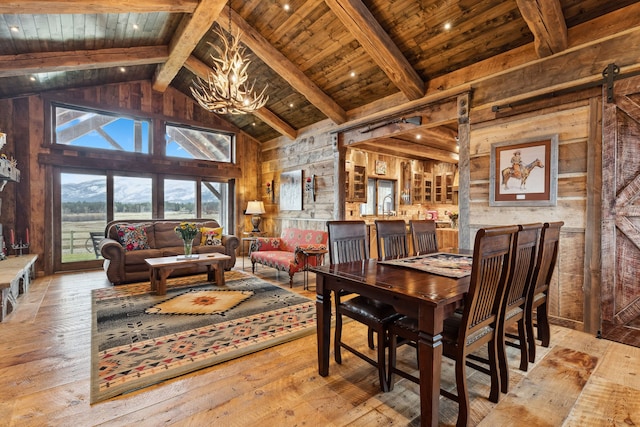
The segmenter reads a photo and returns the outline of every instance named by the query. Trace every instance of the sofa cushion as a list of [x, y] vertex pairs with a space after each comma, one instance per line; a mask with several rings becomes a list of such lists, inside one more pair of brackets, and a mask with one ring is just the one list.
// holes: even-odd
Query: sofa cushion
[[149, 249], [147, 234], [144, 226], [140, 225], [122, 224], [116, 224], [116, 228], [118, 240], [127, 251], [132, 251]]
[[182, 248], [183, 246], [183, 242], [179, 235], [175, 232], [175, 228], [179, 223], [175, 221], [159, 221], [154, 224], [155, 242], [155, 247], [159, 249], [163, 249], [169, 247], [174, 247], [178, 246]]
[[201, 238], [200, 245], [207, 246], [217, 246], [222, 244], [222, 240], [223, 228], [221, 227], [214, 228], [206, 227], [200, 227]]
[[124, 262], [126, 266], [134, 265], [139, 264], [145, 265], [148, 270], [148, 265], [146, 264], [145, 259], [150, 258], [155, 258], [163, 256], [162, 251], [157, 249], [148, 249], [146, 250], [141, 250], [129, 252], [127, 254], [124, 258]]

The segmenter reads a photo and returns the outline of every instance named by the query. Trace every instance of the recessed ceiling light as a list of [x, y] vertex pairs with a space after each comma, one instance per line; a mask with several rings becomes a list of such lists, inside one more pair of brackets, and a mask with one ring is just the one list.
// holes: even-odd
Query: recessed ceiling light
[[444, 24], [444, 29], [446, 30], [450, 30], [452, 26], [451, 23], [448, 22]]
[[417, 134], [416, 137], [417, 140], [420, 140], [421, 139], [421, 135], [419, 134]]
[[38, 79], [34, 76], [30, 76], [30, 80], [32, 81], [36, 81]]
[[19, 30], [20, 29], [16, 26], [11, 26], [10, 29], [12, 32], [18, 32]]
[[120, 67], [119, 70], [124, 73], [126, 71], [125, 67]]
[[287, 3], [286, 2], [283, 6], [283, 9], [288, 12], [289, 10], [290, 12], [290, 5]]
[[291, 102], [289, 105], [290, 108], [293, 108], [294, 106], [293, 102], [292, 104]]
[[356, 76], [356, 72], [355, 71], [351, 71], [350, 75], [351, 77], [355, 77]]
[[139, 28], [138, 24], [133, 23], [135, 24], [133, 24], [133, 29], [136, 30], [140, 29]]

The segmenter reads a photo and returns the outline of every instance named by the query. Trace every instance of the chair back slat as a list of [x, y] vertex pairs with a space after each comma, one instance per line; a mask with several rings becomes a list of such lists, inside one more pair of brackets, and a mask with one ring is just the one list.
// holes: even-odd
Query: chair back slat
[[415, 254], [425, 254], [438, 252], [438, 247], [436, 235], [436, 225], [434, 220], [410, 220], [410, 227], [414, 251]]
[[[469, 345], [466, 338], [488, 326], [495, 330], [495, 327], [505, 290], [505, 286], [508, 275], [510, 258], [513, 240], [518, 229], [514, 224], [513, 226], [493, 227], [478, 230], [475, 241], [469, 289], [466, 296], [462, 320], [464, 327], [460, 328], [459, 340]], [[479, 344], [485, 340], [479, 340]]]
[[369, 258], [369, 238], [365, 221], [327, 221], [328, 234], [329, 252], [330, 263], [334, 264], [364, 260]]
[[542, 227], [542, 223], [520, 225], [519, 230], [514, 240], [514, 250], [511, 262], [511, 269], [507, 286], [505, 302], [507, 311], [514, 307], [520, 306], [524, 308], [524, 303], [532, 284], [534, 273], [539, 242]]
[[551, 280], [557, 259], [559, 247], [560, 229], [565, 223], [559, 220], [559, 222], [545, 223], [542, 229], [540, 240], [540, 245], [535, 268], [534, 279], [534, 285], [532, 285], [532, 294], [538, 294], [544, 292], [548, 287]]
[[375, 223], [376, 227], [378, 252], [378, 259], [402, 258], [408, 256], [408, 250], [406, 224], [403, 220], [376, 220]]

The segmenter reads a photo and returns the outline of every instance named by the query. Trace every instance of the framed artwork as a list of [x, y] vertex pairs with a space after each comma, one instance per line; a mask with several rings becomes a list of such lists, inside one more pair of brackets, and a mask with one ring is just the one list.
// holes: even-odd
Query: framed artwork
[[557, 202], [557, 173], [558, 151], [558, 135], [512, 142], [496, 143], [491, 145], [490, 172], [490, 206], [555, 206]]
[[375, 163], [375, 173], [378, 175], [386, 175], [387, 171], [387, 163], [384, 161], [376, 160]]
[[297, 171], [283, 172], [280, 175], [280, 191], [279, 206], [280, 210], [302, 210], [303, 190], [302, 170], [295, 170]]

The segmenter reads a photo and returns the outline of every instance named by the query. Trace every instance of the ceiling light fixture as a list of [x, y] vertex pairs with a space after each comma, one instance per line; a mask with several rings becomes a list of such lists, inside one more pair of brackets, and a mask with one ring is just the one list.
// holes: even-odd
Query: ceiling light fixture
[[263, 107], [269, 98], [265, 93], [268, 85], [258, 94], [254, 93], [255, 80], [249, 88], [247, 70], [250, 62], [244, 54], [245, 48], [240, 45], [239, 33], [234, 37], [231, 32], [231, 6], [227, 5], [229, 12], [229, 39], [224, 33], [221, 27], [213, 31], [222, 39], [223, 48], [209, 43], [216, 51], [219, 57], [211, 56], [214, 62], [212, 69], [208, 74], [206, 81], [198, 76], [193, 81], [193, 85], [190, 89], [197, 102], [206, 110], [220, 114], [243, 114], [250, 113]]

